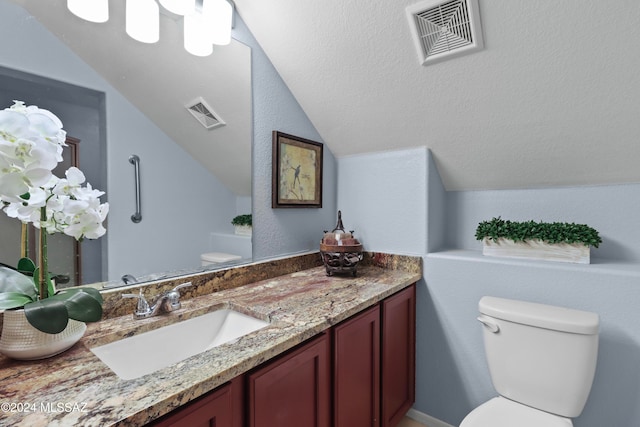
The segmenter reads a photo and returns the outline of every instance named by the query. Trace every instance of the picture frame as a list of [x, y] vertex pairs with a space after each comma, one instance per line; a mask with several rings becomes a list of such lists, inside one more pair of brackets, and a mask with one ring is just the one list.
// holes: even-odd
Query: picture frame
[[278, 131], [272, 131], [272, 149], [273, 153], [272, 168], [272, 208], [322, 208], [323, 156], [323, 144], [318, 142], [295, 136]]

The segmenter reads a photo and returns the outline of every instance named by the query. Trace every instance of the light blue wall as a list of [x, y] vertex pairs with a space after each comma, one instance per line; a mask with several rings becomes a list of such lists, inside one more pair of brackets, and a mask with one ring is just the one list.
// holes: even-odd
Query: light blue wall
[[635, 184], [588, 187], [571, 187], [519, 190], [450, 192], [447, 196], [447, 219], [444, 223], [447, 235], [446, 241], [440, 249], [457, 248], [481, 250], [481, 242], [474, 239], [475, 229], [478, 222], [500, 216], [504, 219], [520, 221], [530, 220], [551, 222], [562, 221], [587, 224], [599, 231], [603, 241], [601, 245], [591, 251], [592, 262], [605, 264], [625, 262], [639, 263], [640, 257], [640, 185]]
[[[423, 364], [421, 382], [422, 392], [416, 406], [425, 412], [456, 425], [469, 410], [494, 395], [487, 369], [480, 330], [475, 320], [478, 301], [484, 294], [570, 307], [599, 313], [601, 322], [599, 361], [592, 392], [584, 412], [574, 423], [576, 427], [617, 426], [640, 426], [640, 326], [640, 254], [638, 214], [640, 210], [640, 184], [606, 186], [517, 190], [452, 192], [445, 193], [443, 206], [446, 213], [440, 222], [429, 217], [430, 226], [446, 230], [446, 236], [438, 250], [427, 255], [425, 269], [428, 297], [423, 301], [430, 317], [421, 337], [439, 349], [436, 363]], [[600, 232], [603, 242], [598, 249], [592, 249], [592, 263], [588, 265], [565, 264], [548, 262], [504, 260], [484, 257], [480, 254], [481, 244], [473, 238], [478, 222], [495, 216], [516, 220], [564, 221], [589, 224]], [[443, 203], [442, 197], [430, 198], [428, 203]], [[430, 188], [439, 186], [430, 182]], [[432, 387], [443, 383], [445, 387]]]
[[345, 157], [338, 159], [338, 180], [340, 184], [338, 194], [338, 207], [342, 212], [343, 223], [347, 230], [355, 230], [355, 236], [361, 241], [366, 251], [384, 251], [392, 253], [423, 255], [426, 251], [427, 168], [426, 170], [428, 151], [424, 148], [376, 153]]
[[[637, 243], [640, 185], [496, 191], [445, 192], [429, 153], [418, 149], [338, 158], [339, 189], [338, 203], [348, 228], [355, 228], [366, 249], [417, 254], [424, 246], [424, 278], [418, 283], [417, 338], [417, 396], [415, 410], [457, 426], [469, 411], [495, 395], [486, 366], [480, 326], [476, 320], [478, 300], [484, 295], [500, 296], [594, 311], [600, 315], [601, 325], [599, 361], [592, 391], [584, 413], [574, 421], [575, 427], [640, 426], [640, 266], [637, 256], [640, 247]], [[593, 265], [580, 265], [484, 258], [473, 236], [477, 222], [498, 215], [510, 219], [532, 219], [585, 222], [599, 230], [605, 242], [595, 251]]]
[[272, 131], [276, 130], [319, 142], [324, 142], [259, 45], [241, 19], [237, 19], [233, 37], [252, 48], [252, 77], [254, 118], [252, 207], [253, 211], [253, 251], [254, 259], [263, 259], [281, 255], [318, 249], [323, 230], [336, 224], [336, 160], [328, 148], [324, 145], [323, 194], [323, 208], [272, 209], [271, 204], [272, 162]]

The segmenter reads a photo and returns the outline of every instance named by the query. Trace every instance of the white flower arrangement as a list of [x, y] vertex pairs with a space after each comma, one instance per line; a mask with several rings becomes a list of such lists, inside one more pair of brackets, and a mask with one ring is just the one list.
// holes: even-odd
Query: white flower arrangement
[[80, 240], [84, 238], [95, 239], [105, 234], [106, 230], [102, 224], [108, 213], [108, 203], [101, 204], [99, 198], [104, 192], [93, 189], [89, 183], [82, 187], [85, 180], [84, 174], [76, 167], [69, 168], [62, 179], [55, 176], [52, 171], [62, 159], [62, 151], [65, 144], [66, 134], [59, 119], [49, 111], [33, 106], [26, 106], [20, 101], [15, 101], [14, 105], [0, 112], [0, 201], [3, 205], [4, 212], [10, 217], [19, 219], [22, 223], [31, 223], [37, 228], [44, 228], [49, 234], [60, 232]]
[[100, 320], [102, 313], [102, 297], [95, 288], [78, 288], [56, 291], [49, 275], [47, 257], [47, 234], [61, 232], [78, 240], [100, 238], [106, 231], [102, 224], [108, 213], [109, 205], [98, 200], [105, 193], [92, 188], [88, 182], [84, 188], [85, 176], [77, 167], [70, 167], [63, 178], [56, 177], [52, 171], [63, 159], [62, 155], [66, 137], [61, 121], [50, 111], [33, 106], [25, 106], [24, 102], [15, 101], [13, 106], [0, 111], [0, 208], [10, 217], [22, 221], [24, 231], [29, 222], [39, 229], [38, 266], [27, 256], [25, 248], [15, 270], [0, 266], [0, 310], [24, 308], [26, 318], [32, 326], [45, 333], [54, 334], [62, 332], [70, 319], [87, 322]]

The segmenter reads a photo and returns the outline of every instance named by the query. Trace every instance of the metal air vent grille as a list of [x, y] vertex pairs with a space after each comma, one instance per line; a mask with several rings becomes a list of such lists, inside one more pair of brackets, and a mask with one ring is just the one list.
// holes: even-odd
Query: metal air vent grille
[[186, 106], [187, 110], [207, 129], [212, 129], [221, 126], [225, 125], [225, 123], [220, 116], [215, 113], [212, 108], [208, 106], [202, 98], [199, 98]]
[[476, 0], [452, 0], [444, 2], [431, 0], [427, 0], [407, 8], [407, 13], [418, 53], [423, 66], [451, 56], [474, 51], [482, 48], [483, 44], [478, 9]]

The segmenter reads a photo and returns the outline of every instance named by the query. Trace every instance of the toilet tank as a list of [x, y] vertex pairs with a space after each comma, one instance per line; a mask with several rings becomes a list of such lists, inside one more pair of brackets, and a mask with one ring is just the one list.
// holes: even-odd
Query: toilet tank
[[522, 301], [491, 297], [484, 297], [479, 301], [480, 321], [484, 324], [483, 331], [486, 355], [493, 384], [499, 394], [514, 401], [548, 412], [570, 418], [576, 417], [582, 412], [592, 386], [597, 360], [599, 317], [594, 313]]

